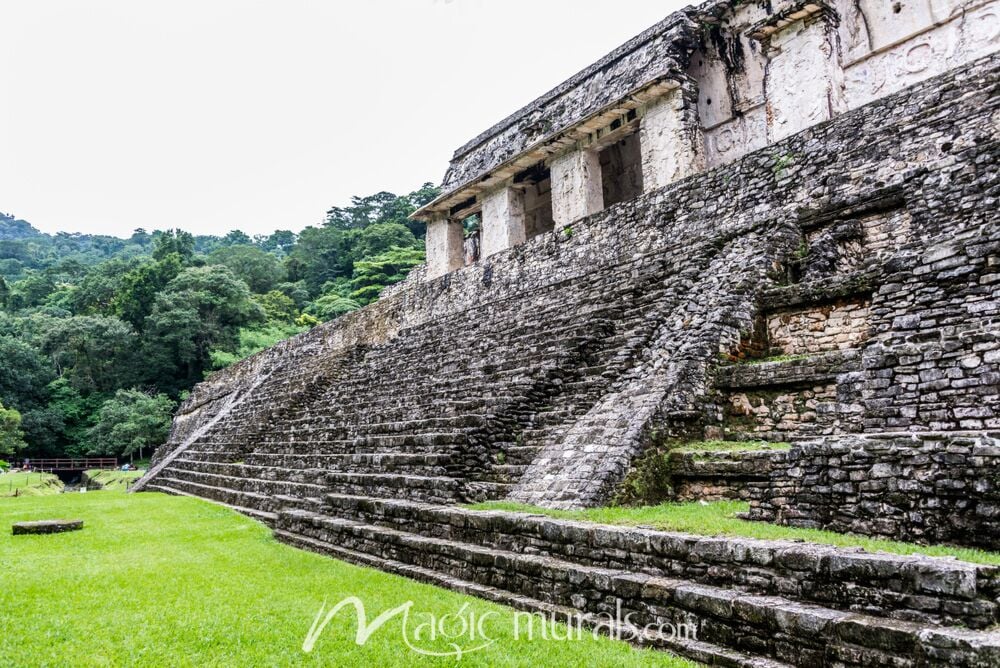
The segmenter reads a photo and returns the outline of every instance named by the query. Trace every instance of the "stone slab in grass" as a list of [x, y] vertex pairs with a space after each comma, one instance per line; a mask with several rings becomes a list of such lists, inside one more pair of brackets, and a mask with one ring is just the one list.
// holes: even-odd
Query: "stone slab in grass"
[[74, 520], [56, 519], [52, 520], [29, 521], [16, 523], [12, 524], [12, 531], [13, 535], [26, 535], [58, 533], [83, 529], [83, 520]]

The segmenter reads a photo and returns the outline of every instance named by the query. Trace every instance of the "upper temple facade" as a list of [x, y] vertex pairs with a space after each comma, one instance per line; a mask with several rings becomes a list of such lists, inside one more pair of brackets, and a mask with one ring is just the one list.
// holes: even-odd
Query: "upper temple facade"
[[[671, 15], [457, 149], [442, 183], [442, 194], [413, 215], [427, 223], [427, 279], [433, 279], [612, 206], [694, 174], [727, 163], [815, 125], [995, 51], [1000, 43], [1000, 3], [995, 0], [712, 0]], [[468, 237], [462, 222], [477, 215], [479, 228]]]

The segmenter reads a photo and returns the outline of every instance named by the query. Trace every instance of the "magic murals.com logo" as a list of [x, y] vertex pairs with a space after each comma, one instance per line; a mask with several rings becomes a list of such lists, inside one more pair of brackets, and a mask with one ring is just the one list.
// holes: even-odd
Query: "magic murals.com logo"
[[579, 641], [589, 636], [596, 638], [602, 636], [625, 641], [656, 637], [662, 641], [696, 639], [696, 628], [693, 624], [656, 623], [641, 625], [634, 623], [635, 612], [623, 613], [622, 602], [616, 600], [615, 613], [560, 615], [518, 611], [511, 615], [495, 610], [479, 611], [471, 610], [467, 602], [454, 612], [443, 615], [414, 610], [415, 604], [412, 600], [382, 612], [369, 622], [365, 604], [359, 597], [350, 596], [327, 609], [326, 601], [319, 609], [304, 639], [302, 651], [311, 653], [331, 622], [343, 611], [354, 616], [354, 643], [362, 647], [391, 620], [399, 620], [399, 631], [387, 628], [383, 633], [398, 633], [401, 645], [415, 654], [434, 657], [450, 657], [459, 660], [465, 655], [484, 650], [505, 640]]

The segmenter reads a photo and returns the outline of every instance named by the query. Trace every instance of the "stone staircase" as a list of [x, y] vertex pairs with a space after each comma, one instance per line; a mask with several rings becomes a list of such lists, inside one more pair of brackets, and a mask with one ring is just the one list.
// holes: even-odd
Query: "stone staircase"
[[622, 280], [616, 292], [606, 292], [607, 280], [588, 275], [573, 283], [580, 300], [572, 310], [554, 298], [549, 307], [539, 309], [518, 300], [489, 304], [406, 330], [382, 345], [354, 347], [349, 354], [336, 354], [297, 364], [297, 370], [280, 368], [251, 395], [232, 407], [224, 420], [199, 433], [169, 455], [171, 461], [146, 483], [146, 488], [205, 497], [271, 517], [281, 506], [276, 497], [296, 497], [305, 507], [316, 507], [323, 493], [330, 491], [441, 503], [502, 498], [518, 480], [542, 446], [559, 435], [601, 396], [602, 388], [630, 365], [654, 320], [630, 298], [637, 291], [645, 301], [659, 298], [652, 273], [647, 272], [643, 281]]
[[471, 510], [406, 501], [329, 493], [321, 509], [284, 508], [278, 513], [274, 534], [293, 545], [465, 592], [519, 608], [570, 620], [576, 614], [596, 625], [610, 618], [626, 620], [634, 641], [670, 650], [712, 665], [733, 666], [817, 665], [862, 666], [991, 666], [1000, 660], [1000, 632], [983, 630], [997, 623], [1000, 569], [944, 559], [877, 554], [795, 542], [705, 537], [556, 520], [536, 515]]

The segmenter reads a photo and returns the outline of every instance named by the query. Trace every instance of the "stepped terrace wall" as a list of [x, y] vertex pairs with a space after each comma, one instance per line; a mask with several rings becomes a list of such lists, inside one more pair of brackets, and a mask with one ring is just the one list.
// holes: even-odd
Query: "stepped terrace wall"
[[767, 482], [752, 500], [748, 518], [804, 527], [822, 528], [921, 543], [950, 543], [996, 550], [1000, 547], [1000, 441], [996, 435], [916, 433], [841, 437], [805, 443], [787, 453], [775, 453]]
[[987, 629], [1000, 622], [1000, 568], [932, 557], [868, 553], [823, 545], [734, 537], [712, 537], [555, 519], [539, 515], [433, 506], [386, 499], [371, 499], [335, 494], [327, 496], [327, 509], [333, 516], [437, 538], [512, 552], [566, 559], [581, 565], [680, 578], [707, 585], [728, 585], [761, 595], [780, 595], [843, 610], [882, 614], [895, 619]]
[[982, 629], [995, 623], [997, 568], [928, 557], [874, 554], [792, 542], [703, 537], [563, 521], [517, 513], [481, 512], [396, 501], [330, 495], [326, 514], [293, 509], [280, 513], [275, 535], [294, 545], [425, 580], [525, 609], [561, 616], [579, 614], [600, 620], [623, 619], [640, 631], [633, 639], [676, 651], [711, 665], [758, 666], [778, 661], [793, 665], [993, 666], [1000, 657], [1000, 633]]
[[[749, 230], [764, 220], [772, 243], [791, 228], [797, 241], [795, 253], [808, 246], [806, 231], [826, 222], [849, 221], [881, 210], [894, 217], [905, 209], [910, 237], [897, 238], [894, 253], [881, 246], [865, 265], [837, 283], [870, 293], [869, 335], [861, 352], [860, 371], [849, 374], [851, 401], [841, 401], [839, 391], [825, 399], [837, 433], [902, 427], [915, 430], [981, 428], [997, 417], [999, 368], [995, 357], [1000, 303], [996, 298], [998, 250], [996, 120], [1000, 111], [995, 55], [814, 127], [734, 163], [671, 185], [637, 201], [673, 206], [679, 229]], [[608, 482], [621, 479], [634, 456], [650, 443], [652, 428], [662, 433], [712, 417], [719, 407], [700, 402], [706, 395], [706, 367], [696, 366], [737, 349], [758, 314], [768, 309], [769, 289], [786, 281], [794, 258], [784, 257], [786, 264], [758, 274], [756, 300], [729, 294], [734, 299], [723, 307], [715, 298], [709, 276], [692, 285], [691, 319], [664, 333], [656, 349], [677, 351], [636, 366], [631, 385], [616, 386], [562, 439], [542, 452], [512, 497], [528, 503], [568, 507], [599, 503], [608, 496]], [[675, 364], [689, 348], [717, 345], [709, 354], [693, 355], [687, 366]], [[793, 428], [777, 440], [801, 438], [816, 432]], [[697, 307], [708, 303], [708, 315]]]

